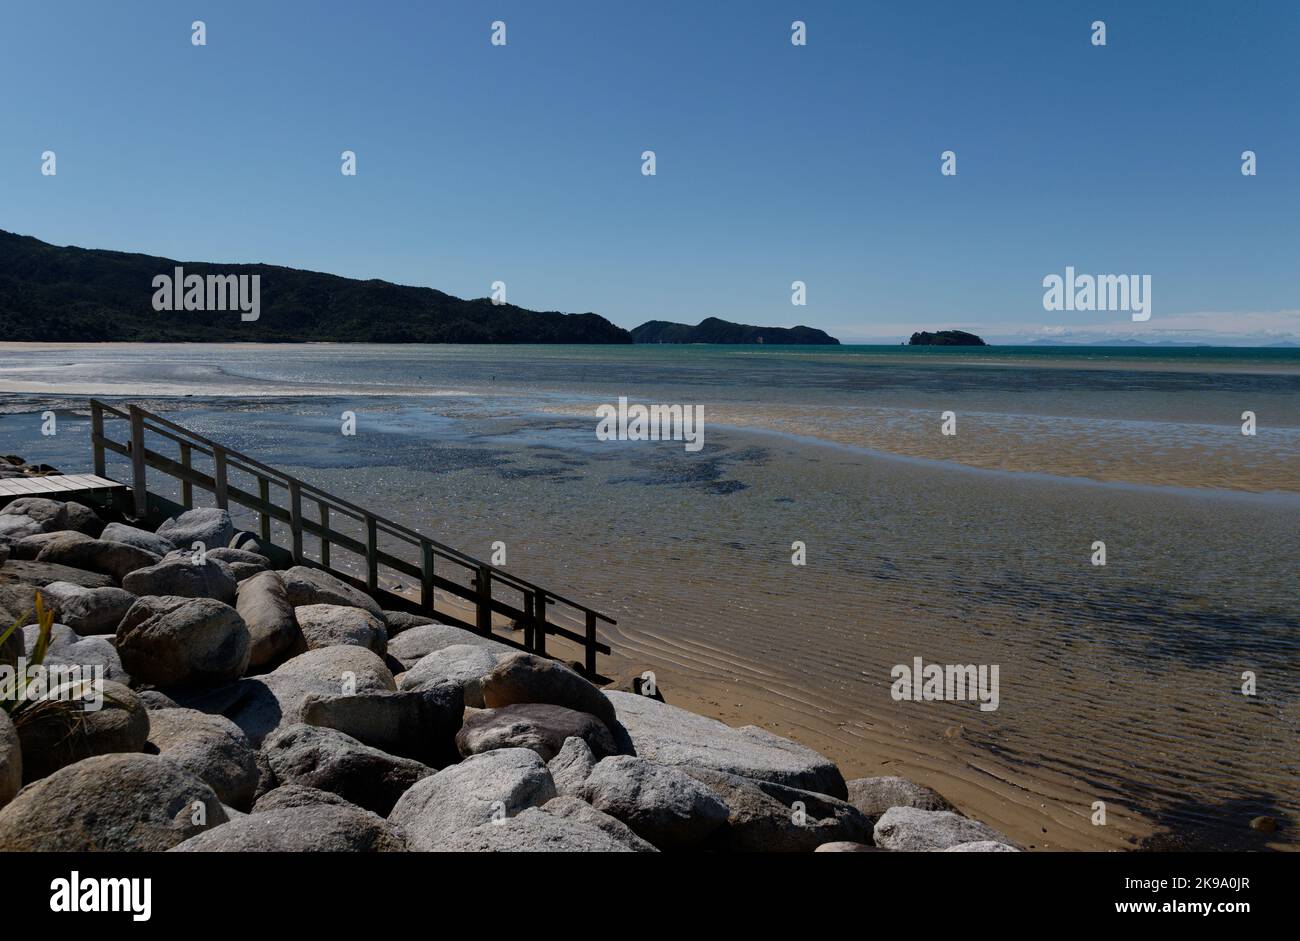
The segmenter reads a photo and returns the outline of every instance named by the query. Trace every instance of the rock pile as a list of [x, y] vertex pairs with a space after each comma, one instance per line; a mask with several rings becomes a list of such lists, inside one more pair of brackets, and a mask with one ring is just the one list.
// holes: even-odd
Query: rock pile
[[[38, 704], [0, 713], [0, 850], [357, 851], [813, 851], [902, 850], [1005, 851], [1015, 848], [1006, 837], [960, 814], [936, 793], [894, 777], [847, 781], [824, 755], [755, 727], [734, 728], [634, 692], [602, 691], [573, 669], [454, 626], [391, 610], [329, 573], [303, 565], [277, 572], [252, 535], [235, 531], [228, 513], [212, 509], [191, 510], [149, 532], [74, 503], [25, 497], [0, 508], [0, 622], [24, 625], [0, 650], [0, 668], [34, 655], [40, 632], [32, 613], [37, 589], [56, 618], [44, 664], [98, 672], [101, 708], [52, 692]], [[0, 459], [0, 475], [26, 472], [11, 459]]]

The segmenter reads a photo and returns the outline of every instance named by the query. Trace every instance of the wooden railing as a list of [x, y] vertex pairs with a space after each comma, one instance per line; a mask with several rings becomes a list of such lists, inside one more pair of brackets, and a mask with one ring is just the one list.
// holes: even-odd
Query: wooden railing
[[[285, 548], [296, 563], [320, 566], [379, 599], [390, 598], [394, 606], [411, 609], [413, 600], [380, 587], [380, 567], [420, 580], [419, 611], [505, 643], [546, 656], [548, 634], [565, 638], [583, 647], [586, 674], [598, 678], [596, 654], [610, 655], [610, 647], [597, 639], [597, 621], [616, 624], [612, 618], [434, 540], [413, 529], [376, 514], [132, 404], [124, 411], [98, 400], [91, 400], [94, 473], [106, 477], [105, 452], [110, 451], [130, 459], [134, 517], [144, 519], [149, 513], [148, 469], [156, 470], [179, 481], [183, 507], [192, 509], [194, 487], [213, 494], [217, 508], [227, 509], [234, 503], [259, 515], [261, 541], [272, 546], [272, 523], [277, 520], [288, 527], [291, 545]], [[365, 578], [360, 578], [331, 565], [331, 545], [346, 549], [364, 560]], [[472, 622], [444, 609], [435, 609], [435, 590], [469, 601], [475, 611]], [[493, 613], [512, 619], [523, 631], [523, 642], [493, 632]], [[105, 435], [105, 416], [129, 421], [129, 439], [120, 443]], [[166, 439], [179, 446], [179, 461], [147, 448], [147, 433]], [[418, 551], [418, 561], [405, 559], [380, 547], [380, 537]], [[335, 529], [331, 521], [341, 515], [362, 524], [363, 539]], [[561, 607], [581, 627], [577, 631], [548, 619], [548, 607]], [[230, 478], [232, 472], [246, 473], [257, 481], [257, 494], [236, 486]], [[304, 554], [304, 535], [318, 539], [319, 559], [311, 560]], [[206, 474], [193, 464], [196, 453], [211, 458], [212, 474]], [[446, 576], [447, 566], [470, 580], [468, 587]], [[271, 498], [282, 490], [288, 501], [283, 506]], [[306, 511], [314, 503], [316, 517]]]

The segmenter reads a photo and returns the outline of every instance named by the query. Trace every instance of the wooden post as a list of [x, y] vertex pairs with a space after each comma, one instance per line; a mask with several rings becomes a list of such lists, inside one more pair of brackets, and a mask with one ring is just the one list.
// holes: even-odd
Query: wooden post
[[329, 506], [325, 502], [318, 500], [319, 516], [322, 531], [320, 539], [320, 563], [326, 568], [330, 568], [330, 541], [328, 537], [329, 527]]
[[228, 509], [228, 490], [226, 454], [223, 448], [214, 445], [213, 449], [214, 471], [214, 491], [217, 508]]
[[533, 641], [533, 649], [538, 655], [545, 656], [546, 652], [546, 640], [547, 626], [546, 613], [547, 601], [545, 592], [538, 590], [533, 593], [533, 602], [532, 607], [534, 620]]
[[97, 400], [92, 400], [91, 404], [92, 418], [92, 433], [93, 473], [100, 477], [106, 477], [105, 449], [103, 442], [104, 429], [103, 416], [103, 405]]
[[[193, 487], [190, 479], [183, 479], [182, 484], [182, 503], [186, 510], [193, 508]], [[181, 463], [186, 470], [192, 470], [192, 449], [189, 443], [180, 443]]]
[[132, 405], [129, 408], [131, 431], [131, 455], [133, 475], [132, 489], [134, 500], [134, 509], [136, 520], [143, 520], [148, 514], [148, 496], [147, 492], [143, 412], [138, 406]]
[[258, 478], [259, 490], [259, 498], [264, 508], [260, 510], [260, 530], [261, 540], [264, 544], [263, 549], [268, 548], [271, 543], [271, 516], [265, 508], [270, 505], [270, 480], [260, 474]]
[[365, 519], [367, 535], [366, 553], [367, 573], [367, 582], [368, 590], [373, 594], [378, 589], [378, 563], [377, 530], [375, 517], [367, 513]]
[[534, 647], [534, 629], [533, 596], [531, 592], [524, 592], [522, 600], [524, 614], [523, 621], [523, 644], [526, 650], [532, 651]]
[[294, 478], [290, 478], [288, 482], [290, 501], [292, 548], [292, 556], [295, 562], [301, 562], [303, 558], [303, 541], [301, 496], [300, 483]]
[[480, 633], [486, 635], [491, 634], [491, 579], [489, 565], [480, 565], [476, 579], [477, 597], [477, 628]]
[[434, 613], [434, 555], [432, 545], [425, 540], [421, 544], [422, 555], [421, 566], [422, 581], [421, 586], [421, 605], [423, 610], [430, 614]]
[[586, 629], [585, 662], [588, 680], [592, 680], [597, 675], [596, 664], [596, 642], [596, 616], [594, 612], [587, 610], [585, 620]]

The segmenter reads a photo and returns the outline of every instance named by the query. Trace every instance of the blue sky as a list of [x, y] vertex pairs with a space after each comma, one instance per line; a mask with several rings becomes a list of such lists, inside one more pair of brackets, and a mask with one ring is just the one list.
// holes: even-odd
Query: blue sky
[[[652, 317], [693, 322], [710, 315], [759, 324], [809, 323], [843, 338], [902, 339], [912, 330], [963, 327], [994, 337], [1277, 338], [1300, 335], [1300, 4], [1292, 2], [695, 2], [134, 2], [8, 3], [0, 14], [0, 227], [54, 242], [202, 260], [274, 263], [486, 296], [493, 281], [506, 281], [511, 302], [538, 309], [593, 310], [628, 328]], [[1081, 272], [1152, 275], [1153, 318], [1137, 325], [1124, 313], [1044, 312], [1042, 278], [1069, 265]], [[807, 282], [808, 306], [790, 306], [790, 282]], [[508, 46], [489, 44], [490, 22], [507, 22]], [[1241, 176], [1240, 152], [1258, 153], [1258, 176]], [[357, 152], [358, 176], [340, 175], [342, 150]], [[191, 46], [190, 23], [205, 20], [209, 45]], [[957, 177], [940, 175], [940, 153], [957, 152]], [[793, 19], [807, 22], [807, 47], [788, 41]], [[58, 176], [40, 175], [42, 151], [57, 152]], [[1107, 46], [1090, 45], [1090, 23], [1105, 20]], [[640, 153], [657, 152], [657, 176], [641, 175]]]

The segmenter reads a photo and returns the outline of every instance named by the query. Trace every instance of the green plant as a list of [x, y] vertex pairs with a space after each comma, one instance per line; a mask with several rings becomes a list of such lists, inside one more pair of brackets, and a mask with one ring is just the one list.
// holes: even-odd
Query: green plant
[[[34, 597], [36, 623], [38, 627], [38, 635], [30, 657], [25, 658], [29, 666], [41, 666], [49, 649], [55, 615], [45, 604], [41, 591], [36, 591]], [[12, 699], [6, 698], [0, 699], [0, 707], [13, 718], [17, 718], [19, 714], [33, 707], [35, 703], [27, 698], [27, 671], [15, 664], [14, 694]], [[20, 616], [0, 637], [0, 650], [27, 620], [26, 616]]]

